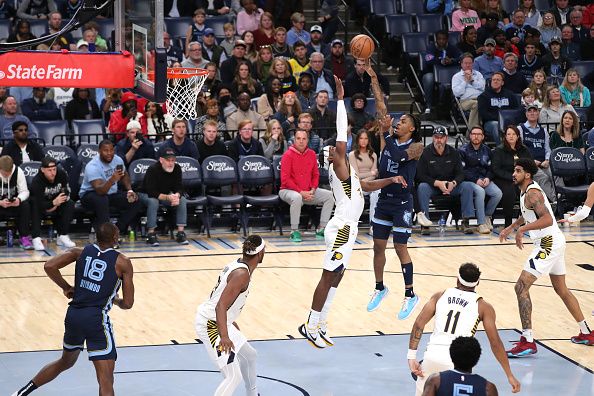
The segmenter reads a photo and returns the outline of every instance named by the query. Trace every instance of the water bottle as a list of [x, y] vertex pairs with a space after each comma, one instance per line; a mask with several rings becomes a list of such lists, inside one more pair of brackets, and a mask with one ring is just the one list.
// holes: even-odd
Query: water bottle
[[7, 247], [12, 247], [14, 246], [13, 233], [11, 229], [8, 229], [7, 232], [6, 237], [7, 243]]
[[91, 229], [89, 235], [89, 243], [94, 244], [96, 240], [96, 236], [94, 228], [95, 227], [91, 227]]
[[440, 237], [443, 237], [445, 235], [446, 227], [446, 219], [444, 214], [442, 214], [439, 220], [438, 226], [439, 228], [439, 233]]
[[132, 229], [130, 229], [129, 234], [129, 240], [130, 242], [134, 242], [135, 240], [135, 231]]

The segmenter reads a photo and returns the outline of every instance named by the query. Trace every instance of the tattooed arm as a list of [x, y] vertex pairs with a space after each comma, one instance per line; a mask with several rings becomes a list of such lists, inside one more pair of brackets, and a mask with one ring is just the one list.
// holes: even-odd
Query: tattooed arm
[[387, 114], [387, 108], [385, 104], [384, 97], [383, 93], [380, 87], [379, 82], [377, 75], [373, 69], [371, 65], [369, 58], [366, 62], [366, 72], [370, 75], [371, 79], [371, 86], [372, 92], [376, 102], [376, 108], [377, 118], [380, 119]]
[[410, 335], [409, 344], [409, 351], [407, 356], [409, 367], [412, 373], [423, 378], [424, 374], [422, 371], [420, 364], [416, 357], [416, 352], [422, 336], [426, 324], [432, 319], [435, 314], [437, 302], [444, 292], [443, 290], [442, 292], [435, 293], [425, 305], [417, 317], [415, 321]]
[[553, 219], [549, 211], [545, 205], [545, 199], [547, 199], [542, 192], [536, 189], [531, 189], [526, 193], [525, 204], [526, 208], [534, 211], [538, 218], [535, 222], [526, 224], [518, 228], [518, 232], [525, 232], [531, 230], [539, 230], [551, 226], [553, 223]]

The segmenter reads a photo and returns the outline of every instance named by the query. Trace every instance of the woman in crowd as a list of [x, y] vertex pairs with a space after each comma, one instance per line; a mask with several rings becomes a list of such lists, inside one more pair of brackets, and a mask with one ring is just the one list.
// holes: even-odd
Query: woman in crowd
[[265, 91], [265, 93], [261, 95], [257, 102], [257, 109], [258, 113], [262, 115], [264, 119], [268, 121], [272, 115], [276, 113], [279, 109], [282, 98], [281, 90], [282, 86], [281, 82], [278, 78], [274, 78], [269, 79]]
[[258, 29], [253, 31], [254, 39], [254, 45], [256, 50], [259, 50], [262, 46], [267, 45], [272, 45], [274, 42], [274, 25], [273, 18], [272, 14], [268, 12], [264, 12], [261, 17], [259, 27]]
[[541, 33], [541, 43], [548, 47], [551, 38], [556, 37], [561, 37], [561, 30], [557, 27], [553, 11], [545, 11], [542, 17], [542, 23], [536, 27]]
[[525, 20], [524, 24], [530, 26], [534, 28], [542, 24], [542, 16], [539, 10], [536, 8], [534, 0], [520, 0], [518, 8], [524, 12], [525, 16]]
[[474, 58], [481, 55], [484, 51], [484, 47], [477, 47], [477, 31], [475, 27], [471, 25], [464, 28], [460, 42], [456, 45], [461, 52], [462, 53], [468, 53], [472, 54]]
[[[370, 136], [367, 130], [361, 129], [357, 135], [353, 150], [349, 154], [349, 162], [356, 171], [361, 180], [370, 181], [376, 179], [378, 175], [378, 171], [377, 167], [378, 163], [377, 156], [370, 144]], [[370, 201], [369, 214], [370, 223], [373, 218], [380, 191], [378, 190], [369, 193], [363, 193], [369, 196]]]
[[561, 95], [560, 89], [556, 86], [548, 87], [547, 92], [543, 106], [540, 112], [539, 123], [544, 124], [548, 124], [545, 129], [547, 129], [551, 132], [555, 130], [556, 126], [561, 120], [561, 115], [566, 111], [570, 111], [575, 112], [573, 106], [567, 104]]
[[250, 31], [246, 31], [241, 35], [242, 41], [243, 39], [246, 44], [246, 50], [245, 55], [244, 57], [248, 60], [253, 63], [257, 60], [258, 54], [257, 50], [254, 44], [254, 34]]
[[485, 8], [482, 10], [476, 10], [480, 12], [482, 25], [486, 23], [486, 14], [493, 13], [498, 15], [499, 22], [498, 26], [501, 28], [510, 23], [509, 15], [503, 8], [500, 0], [487, 0]]
[[226, 130], [226, 124], [221, 120], [220, 113], [219, 102], [215, 99], [209, 99], [206, 103], [206, 114], [205, 114], [197, 119], [194, 129], [195, 137], [195, 141], [201, 141], [203, 137], [204, 124], [209, 120], [217, 121], [217, 134], [220, 139], [228, 140], [232, 139]]
[[297, 99], [295, 93], [290, 91], [284, 94], [282, 99], [280, 103], [279, 110], [274, 114], [272, 118], [277, 120], [281, 123], [286, 139], [289, 135], [289, 130], [295, 128], [297, 124], [298, 116], [302, 111], [300, 103]]
[[241, 92], [246, 92], [253, 98], [261, 96], [263, 91], [261, 83], [250, 75], [250, 70], [248, 61], [240, 60], [237, 65], [234, 79], [232, 83], [232, 94], [236, 99]]
[[529, 89], [531, 89], [534, 94], [536, 100], [542, 104], [545, 99], [548, 87], [546, 78], [546, 74], [543, 69], [539, 69], [534, 72], [532, 80], [529, 85]]
[[14, 28], [14, 32], [10, 34], [7, 39], [7, 43], [26, 41], [31, 40], [36, 38], [36, 36], [32, 34], [30, 24], [27, 20], [22, 19], [18, 20]]
[[264, 156], [271, 161], [275, 155], [281, 155], [287, 150], [288, 146], [287, 142], [284, 136], [282, 127], [279, 121], [275, 119], [273, 119], [268, 122], [266, 131], [264, 135], [260, 140], [264, 152]]
[[573, 111], [565, 111], [561, 118], [561, 123], [558, 125], [557, 130], [552, 133], [549, 142], [551, 150], [561, 147], [572, 147], [578, 149], [585, 155], [584, 141], [580, 133], [579, 118]]
[[281, 57], [277, 57], [273, 59], [271, 68], [269, 74], [269, 78], [274, 77], [278, 78], [282, 84], [282, 90], [281, 88], [283, 94], [290, 91], [292, 92], [296, 92], [298, 88], [295, 78], [290, 71], [289, 65], [286, 59]]
[[589, 107], [591, 104], [591, 97], [589, 89], [582, 84], [580, 76], [577, 70], [571, 67], [566, 73], [564, 80], [559, 88], [562, 96], [565, 102], [575, 107]]
[[273, 58], [273, 54], [270, 45], [261, 46], [258, 52], [258, 56], [255, 63], [255, 70], [257, 78], [261, 81], [267, 81], [269, 77], [270, 67], [271, 69]]
[[163, 140], [170, 137], [166, 134], [171, 131], [172, 124], [175, 119], [168, 113], [164, 113], [163, 108], [158, 104], [154, 102], [147, 102], [145, 106], [144, 112], [147, 122], [147, 128], [148, 136], [156, 141]]
[[505, 227], [511, 225], [513, 216], [513, 209], [515, 204], [518, 200], [518, 189], [513, 183], [512, 177], [514, 169], [515, 161], [519, 158], [532, 158], [531, 154], [527, 147], [523, 145], [519, 129], [515, 125], [511, 125], [506, 128], [503, 143], [494, 149], [492, 161], [492, 169], [495, 176], [494, 182], [499, 187], [503, 194], [501, 201], [503, 208], [505, 223]]

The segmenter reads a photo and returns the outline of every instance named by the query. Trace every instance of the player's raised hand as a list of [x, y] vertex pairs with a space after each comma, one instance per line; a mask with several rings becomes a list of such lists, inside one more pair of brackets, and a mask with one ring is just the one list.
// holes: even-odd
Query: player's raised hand
[[336, 85], [336, 89], [337, 99], [339, 100], [343, 100], [344, 98], [344, 88], [342, 82], [342, 80], [335, 75], [334, 76], [335, 83]]
[[516, 393], [520, 392], [521, 388], [521, 385], [519, 381], [512, 375], [511, 376], [507, 378], [509, 383], [512, 387], [512, 393]]
[[233, 349], [234, 349], [234, 345], [233, 343], [227, 335], [226, 337], [222, 337], [218, 346], [218, 349], [220, 352], [230, 354]]
[[388, 114], [387, 113], [384, 117], [379, 119], [379, 123], [381, 132], [385, 132], [389, 130], [392, 125], [393, 121], [393, 118]]
[[367, 73], [371, 78], [377, 78], [377, 75], [373, 68], [372, 68], [370, 58], [367, 58], [365, 62], [365, 70]]
[[410, 371], [415, 375], [418, 377], [424, 377], [424, 374], [421, 368], [421, 366], [419, 362], [415, 359], [408, 359], [408, 363]]

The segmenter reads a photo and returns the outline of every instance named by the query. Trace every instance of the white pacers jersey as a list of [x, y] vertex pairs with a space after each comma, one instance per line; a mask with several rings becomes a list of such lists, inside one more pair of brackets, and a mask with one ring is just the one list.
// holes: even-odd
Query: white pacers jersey
[[[198, 307], [198, 314], [209, 320], [216, 321], [216, 314], [215, 309], [224, 290], [227, 284], [227, 278], [235, 269], [243, 268], [249, 271], [248, 265], [238, 260], [232, 262], [223, 268], [218, 278], [217, 284], [212, 291], [209, 299]], [[227, 311], [227, 322], [230, 323], [235, 322], [244, 306], [249, 292], [249, 284], [245, 291], [241, 292]]]
[[334, 217], [346, 222], [358, 224], [359, 220], [364, 208], [365, 203], [361, 187], [359, 178], [355, 170], [349, 164], [350, 170], [350, 176], [346, 180], [342, 181], [337, 177], [334, 171], [333, 164], [329, 166], [329, 183], [335, 199], [335, 205]]
[[525, 192], [520, 195], [520, 207], [522, 216], [526, 223], [532, 223], [539, 219], [534, 211], [525, 206], [526, 193], [531, 189], [535, 189], [541, 192], [543, 196], [545, 206], [547, 209], [553, 220], [552, 225], [548, 227], [538, 230], [530, 230], [529, 233], [530, 238], [534, 241], [540, 240], [544, 237], [551, 237], [552, 235], [559, 236], [564, 239], [564, 235], [559, 228], [552, 209], [546, 196], [542, 189], [535, 181], [528, 185]]
[[482, 298], [475, 292], [464, 291], [456, 288], [450, 288], [445, 291], [436, 304], [434, 330], [430, 337], [428, 346], [437, 345], [449, 346], [454, 339], [461, 336], [474, 336], [479, 323], [478, 301]]

